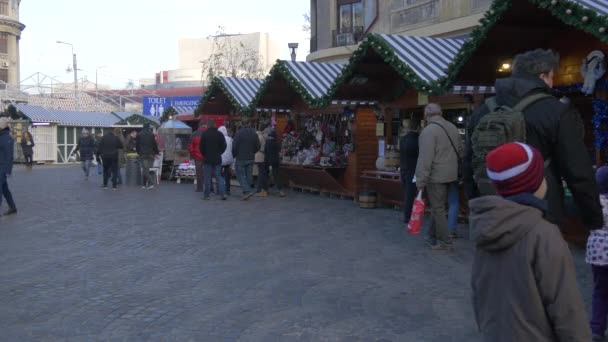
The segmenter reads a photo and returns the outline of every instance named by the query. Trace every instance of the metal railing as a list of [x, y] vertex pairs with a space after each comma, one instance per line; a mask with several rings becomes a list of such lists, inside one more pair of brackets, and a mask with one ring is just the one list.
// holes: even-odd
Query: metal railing
[[363, 37], [364, 32], [364, 28], [361, 26], [355, 26], [357, 27], [346, 28], [342, 28], [332, 31], [333, 42], [332, 47], [346, 46], [350, 45], [354, 45], [361, 41]]

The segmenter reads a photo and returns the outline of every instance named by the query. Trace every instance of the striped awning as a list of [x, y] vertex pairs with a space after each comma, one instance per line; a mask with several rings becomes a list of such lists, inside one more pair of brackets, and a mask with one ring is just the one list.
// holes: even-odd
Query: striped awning
[[456, 85], [458, 86], [454, 86], [451, 93], [454, 94], [494, 94], [496, 89], [492, 86], [460, 86]]
[[608, 0], [567, 0], [570, 2], [576, 3], [588, 9], [596, 12], [600, 15], [604, 16], [608, 15]]
[[326, 95], [332, 84], [341, 73], [345, 65], [332, 63], [308, 62], [304, 62], [280, 61], [295, 79], [301, 84], [312, 97], [314, 99], [319, 99]]
[[264, 80], [258, 79], [237, 78], [229, 77], [217, 77], [224, 87], [230, 94], [238, 103], [242, 108], [246, 108], [250, 106], [251, 102], [260, 88]]
[[464, 39], [437, 38], [382, 34], [375, 35], [384, 40], [391, 48], [399, 59], [413, 70], [419, 78], [426, 82], [430, 83], [446, 76], [446, 71], [458, 53], [465, 41]]
[[120, 121], [120, 118], [112, 113], [108, 112], [80, 112], [52, 109], [48, 109], [43, 107], [26, 104], [17, 104], [17, 109], [33, 122], [44, 123], [54, 123], [61, 126], [86, 127], [111, 127]]

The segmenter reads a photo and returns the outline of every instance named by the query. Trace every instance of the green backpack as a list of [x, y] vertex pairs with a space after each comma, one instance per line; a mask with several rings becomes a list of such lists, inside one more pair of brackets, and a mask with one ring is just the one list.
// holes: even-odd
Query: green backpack
[[494, 97], [488, 99], [484, 102], [488, 107], [490, 112], [481, 118], [478, 124], [474, 130], [471, 138], [473, 157], [472, 162], [473, 176], [481, 195], [496, 195], [496, 190], [493, 184], [488, 177], [485, 163], [487, 154], [497, 147], [510, 142], [526, 142], [526, 125], [523, 111], [529, 106], [542, 99], [553, 97], [545, 93], [537, 93], [524, 98], [512, 108], [505, 106], [498, 106]]

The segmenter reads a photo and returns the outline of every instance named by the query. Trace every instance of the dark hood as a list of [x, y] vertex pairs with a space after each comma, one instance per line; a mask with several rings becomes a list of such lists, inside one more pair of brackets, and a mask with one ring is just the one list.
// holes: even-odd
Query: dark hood
[[497, 196], [486, 196], [469, 201], [471, 211], [470, 218], [471, 236], [477, 247], [483, 249], [490, 251], [499, 251], [509, 248], [519, 241], [534, 227], [542, 220], [542, 211], [529, 206], [525, 206]]
[[552, 93], [552, 89], [548, 87], [548, 85], [538, 77], [511, 77], [507, 78], [497, 79], [495, 85], [497, 101], [499, 105], [506, 105], [512, 107], [524, 97], [530, 94], [542, 92], [548, 93]]

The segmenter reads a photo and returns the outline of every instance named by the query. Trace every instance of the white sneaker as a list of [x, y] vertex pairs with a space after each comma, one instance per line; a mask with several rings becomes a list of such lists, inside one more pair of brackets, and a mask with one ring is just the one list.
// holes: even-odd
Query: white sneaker
[[154, 188], [154, 185], [150, 185], [146, 188], [149, 190]]
[[144, 189], [144, 190], [148, 188], [146, 186], [142, 186], [143, 187], [140, 189]]

